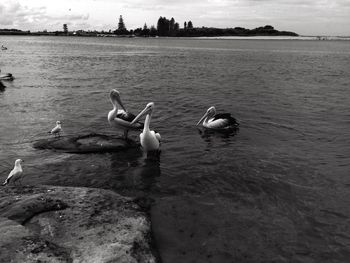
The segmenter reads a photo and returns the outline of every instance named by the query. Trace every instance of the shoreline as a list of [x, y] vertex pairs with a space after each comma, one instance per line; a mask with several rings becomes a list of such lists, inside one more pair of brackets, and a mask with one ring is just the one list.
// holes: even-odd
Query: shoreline
[[72, 37], [105, 38], [128, 39], [186, 39], [193, 40], [191, 39], [198, 40], [276, 40], [280, 41], [287, 40], [310, 41], [350, 41], [350, 36], [303, 36], [301, 35], [297, 36], [275, 35], [262, 35], [240, 36], [200, 36], [196, 37], [192, 36], [183, 36], [179, 37], [165, 36], [147, 37], [141, 36], [133, 36], [127, 35], [123, 36], [117, 35], [105, 35], [101, 34], [97, 35], [66, 35], [44, 34], [37, 34], [33, 33], [25, 34], [1, 34], [0, 32], [0, 36], [11, 36], [15, 37], [18, 36], [47, 37]]

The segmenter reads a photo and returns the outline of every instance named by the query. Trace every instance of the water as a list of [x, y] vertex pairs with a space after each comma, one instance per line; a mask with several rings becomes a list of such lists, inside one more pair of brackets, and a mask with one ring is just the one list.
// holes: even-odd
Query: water
[[[10, 72], [17, 78], [13, 83], [6, 82], [6, 90], [0, 93], [0, 162], [1, 180], [5, 178], [15, 159], [20, 157], [25, 160], [25, 183], [106, 188], [137, 199], [143, 205], [150, 206], [154, 237], [163, 262], [339, 262], [346, 262], [350, 255], [350, 182], [348, 177], [350, 169], [350, 66], [350, 45], [348, 41], [249, 40], [137, 39], [50, 37], [2, 37], [0, 42], [10, 49], [0, 53], [0, 67], [3, 73]], [[150, 126], [162, 135], [160, 162], [146, 160], [144, 155], [138, 151], [131, 151], [121, 154], [93, 154], [79, 155], [32, 149], [32, 141], [47, 137], [56, 120], [62, 121], [65, 134], [82, 134], [93, 132], [112, 134], [118, 132], [108, 126], [107, 114], [112, 108], [108, 95], [112, 88], [118, 89], [128, 110], [136, 114], [151, 100], [157, 105]], [[194, 125], [211, 105], [216, 106], [218, 112], [229, 112], [241, 122], [239, 133], [229, 135], [203, 132]], [[130, 137], [137, 140], [138, 134], [133, 132]]]

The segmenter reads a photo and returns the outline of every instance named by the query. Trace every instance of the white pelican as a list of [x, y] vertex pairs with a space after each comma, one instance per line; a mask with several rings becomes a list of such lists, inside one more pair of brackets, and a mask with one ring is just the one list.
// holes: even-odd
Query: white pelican
[[[5, 80], [9, 81], [13, 81], [14, 79], [13, 75], [11, 73], [8, 73], [0, 75], [0, 80], [4, 80], [7, 81]], [[1, 69], [0, 72], [1, 74]]]
[[56, 126], [50, 131], [48, 132], [51, 134], [55, 136], [56, 137], [57, 135], [60, 136], [60, 134], [63, 130], [62, 129], [61, 123], [60, 121], [56, 121]]
[[151, 103], [148, 103], [144, 110], [130, 123], [133, 123], [137, 121], [137, 120], [145, 115], [146, 115], [143, 131], [140, 135], [140, 141], [143, 148], [146, 152], [154, 151], [159, 149], [161, 137], [160, 134], [155, 132], [156, 131], [151, 131], [149, 127], [154, 107], [154, 102], [149, 102]]
[[[124, 135], [125, 139], [127, 139], [128, 131], [131, 130], [140, 130], [144, 127], [142, 123], [133, 121], [135, 119], [135, 115], [131, 113], [128, 112], [121, 101], [119, 92], [117, 90], [113, 89], [110, 93], [110, 98], [112, 105], [113, 103], [113, 108], [108, 114], [108, 121], [111, 126], [124, 130]], [[120, 105], [121, 109], [118, 109], [118, 104]]]
[[15, 165], [14, 167], [9, 174], [7, 178], [2, 185], [4, 186], [8, 184], [11, 181], [9, 180], [13, 180], [13, 182], [15, 182], [20, 179], [23, 171], [21, 166], [21, 162], [24, 162], [20, 159], [18, 159], [15, 161]]
[[216, 110], [214, 106], [211, 106], [197, 124], [198, 126], [203, 120], [203, 127], [208, 128], [206, 129], [221, 130], [230, 130], [237, 129], [239, 125], [235, 118], [232, 117], [230, 113], [226, 113], [216, 114]]

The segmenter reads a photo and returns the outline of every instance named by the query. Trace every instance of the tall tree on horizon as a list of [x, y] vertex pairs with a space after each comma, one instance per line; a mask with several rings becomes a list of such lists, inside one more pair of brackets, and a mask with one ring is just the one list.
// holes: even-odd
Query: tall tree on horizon
[[122, 15], [120, 15], [119, 19], [118, 26], [117, 30], [114, 31], [115, 34], [120, 35], [125, 35], [129, 34], [128, 30], [126, 29], [124, 21]]
[[68, 34], [68, 28], [67, 24], [63, 24], [63, 32], [66, 34]]
[[118, 25], [118, 30], [121, 31], [125, 31], [126, 29], [124, 21], [122, 15], [120, 15]]

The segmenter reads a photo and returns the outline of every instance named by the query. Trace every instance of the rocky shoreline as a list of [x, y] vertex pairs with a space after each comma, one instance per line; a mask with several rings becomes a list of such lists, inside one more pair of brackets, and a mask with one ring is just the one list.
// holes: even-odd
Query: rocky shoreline
[[92, 188], [62, 187], [40, 185], [42, 186], [26, 186], [20, 187], [10, 186], [1, 188], [0, 193], [0, 262], [126, 262], [130, 263], [143, 262], [153, 263], [158, 261], [153, 251], [150, 219], [144, 210], [130, 198], [124, 197], [112, 191]]

